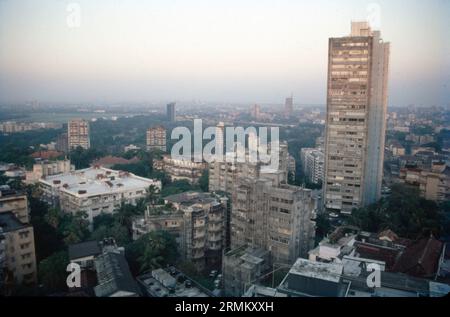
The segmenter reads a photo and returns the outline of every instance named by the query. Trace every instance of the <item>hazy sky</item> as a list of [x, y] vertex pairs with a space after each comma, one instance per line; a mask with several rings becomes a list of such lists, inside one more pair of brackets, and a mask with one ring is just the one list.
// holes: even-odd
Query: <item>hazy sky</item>
[[[369, 19], [379, 26], [384, 40], [391, 42], [390, 105], [401, 106], [411, 104], [432, 105], [450, 103], [450, 0], [329, 1], [271, 0], [162, 0], [158, 1], [116, 0], [95, 1], [33, 0], [0, 0], [0, 103], [36, 100], [43, 102], [88, 102], [196, 100], [251, 103], [281, 103], [292, 91], [296, 104], [325, 104], [328, 38], [349, 35], [351, 20]], [[81, 14], [77, 20], [78, 8]]]

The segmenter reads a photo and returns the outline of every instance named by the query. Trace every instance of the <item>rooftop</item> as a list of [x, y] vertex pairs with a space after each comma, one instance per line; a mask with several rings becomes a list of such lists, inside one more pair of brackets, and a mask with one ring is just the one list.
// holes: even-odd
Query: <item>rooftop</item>
[[30, 225], [23, 224], [20, 222], [12, 212], [4, 212], [0, 213], [0, 226], [2, 229], [4, 233], [5, 233], [18, 230], [29, 226]]
[[209, 193], [201, 192], [190, 191], [182, 193], [171, 195], [164, 198], [167, 202], [173, 203], [182, 204], [186, 206], [192, 206], [198, 204], [206, 204], [213, 203], [217, 202], [217, 199], [213, 194]]
[[77, 244], [73, 244], [68, 246], [69, 259], [72, 260], [90, 256], [94, 256], [99, 254], [101, 253], [101, 249], [99, 245], [98, 241], [88, 241], [86, 242], [82, 242]]
[[170, 272], [164, 269], [158, 269], [148, 273], [146, 273], [137, 277], [137, 281], [145, 290], [150, 297], [209, 297], [213, 296], [211, 292], [198, 284], [181, 272], [174, 268], [172, 268]]
[[316, 262], [300, 258], [299, 257], [291, 268], [289, 274], [301, 275], [306, 277], [318, 279], [339, 283], [343, 270], [343, 264], [331, 263]]
[[98, 256], [95, 260], [95, 264], [99, 286], [98, 284], [94, 289], [95, 293], [97, 297], [105, 297], [117, 295], [118, 292], [126, 296], [138, 296], [140, 293], [136, 283], [130, 272], [128, 264], [125, 258], [122, 254], [114, 252], [108, 252]]
[[102, 167], [91, 167], [86, 169], [78, 170], [68, 173], [50, 176], [40, 180], [40, 182], [48, 184], [50, 186], [62, 186], [61, 190], [73, 195], [82, 196], [89, 196], [128, 190], [138, 190], [145, 189], [152, 185], [160, 186], [160, 181], [137, 176], [131, 173], [109, 169]]

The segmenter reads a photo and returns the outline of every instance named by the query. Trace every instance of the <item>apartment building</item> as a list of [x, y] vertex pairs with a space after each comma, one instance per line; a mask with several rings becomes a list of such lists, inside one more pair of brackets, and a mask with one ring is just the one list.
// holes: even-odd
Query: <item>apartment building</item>
[[419, 189], [420, 195], [426, 199], [441, 202], [448, 201], [450, 198], [450, 167], [444, 162], [439, 161], [431, 163], [431, 168], [420, 168], [412, 166], [407, 166], [401, 169], [399, 176], [400, 181], [410, 185], [415, 186]]
[[264, 178], [239, 178], [232, 195], [231, 232], [231, 249], [245, 245], [255, 248], [262, 248], [271, 252], [271, 261], [279, 263], [292, 263], [299, 257], [306, 257], [313, 244], [315, 233], [315, 226], [314, 219], [317, 206], [317, 202], [312, 196], [311, 190], [285, 184], [277, 183], [270, 179]]
[[68, 144], [69, 150], [74, 149], [80, 147], [84, 149], [90, 149], [90, 131], [89, 122], [85, 120], [81, 119], [75, 119], [68, 122]]
[[186, 192], [180, 194], [172, 195], [165, 198], [165, 203], [171, 205], [174, 209], [168, 209], [163, 206], [160, 208], [154, 206], [147, 211], [144, 217], [134, 218], [133, 225], [133, 238], [136, 239], [142, 235], [152, 231], [162, 229], [172, 234], [177, 241], [182, 259], [192, 262], [200, 269], [207, 267], [218, 267], [221, 262], [222, 250], [225, 246], [226, 230], [227, 198], [209, 193], [197, 192]]
[[255, 249], [245, 246], [240, 247], [229, 251], [224, 254], [222, 269], [224, 294], [223, 295], [237, 297], [242, 296], [253, 283], [257, 283], [261, 277], [271, 269], [270, 262], [270, 256], [269, 251], [259, 248]]
[[150, 151], [159, 150], [165, 152], [166, 150], [166, 129], [162, 126], [155, 126], [157, 127], [152, 127], [147, 130], [146, 138], [147, 150]]
[[172, 155], [163, 155], [162, 160], [153, 160], [153, 168], [157, 170], [162, 170], [168, 174], [172, 181], [177, 180], [187, 180], [191, 184], [197, 184], [200, 178], [208, 167], [207, 163], [201, 162], [195, 162], [191, 160], [179, 159], [175, 159], [170, 156]]
[[[279, 159], [278, 170], [275, 171], [263, 168], [267, 165], [260, 162], [251, 162], [249, 158], [248, 150], [246, 151], [245, 158], [245, 162], [239, 162], [235, 159], [224, 159], [223, 162], [215, 161], [209, 163], [209, 191], [221, 191], [231, 194], [235, 183], [236, 183], [238, 178], [245, 177], [256, 178], [264, 176], [267, 177], [278, 178], [277, 182], [282, 182], [287, 183], [287, 180], [289, 168], [289, 156], [287, 143], [281, 143], [279, 146]], [[231, 155], [234, 153], [227, 153], [227, 155]]]
[[[35, 251], [34, 235], [33, 226], [27, 223], [22, 223], [16, 216], [18, 214], [13, 211], [0, 212], [0, 230], [4, 242], [0, 242], [4, 246], [3, 263], [5, 283], [3, 287], [7, 288], [16, 285], [31, 285], [37, 282], [37, 269]], [[0, 258], [3, 256], [0, 253]]]
[[0, 188], [0, 214], [2, 213], [11, 211], [19, 221], [25, 224], [29, 222], [29, 212], [28, 199], [25, 193], [19, 191], [13, 190], [7, 185], [2, 185]]
[[87, 218], [92, 225], [93, 218], [103, 213], [113, 213], [123, 203], [135, 204], [138, 200], [146, 197], [147, 189], [152, 185], [161, 190], [161, 181], [140, 177], [131, 173], [109, 169], [97, 166], [94, 166], [89, 168], [58, 175], [49, 176], [44, 179], [40, 179], [39, 183], [43, 193], [42, 199], [52, 205], [58, 206], [64, 211], [70, 213], [74, 213], [78, 211], [86, 212], [88, 216]]
[[322, 150], [315, 148], [302, 148], [300, 153], [302, 168], [304, 174], [311, 183], [317, 184], [322, 183], [324, 174], [324, 154]]
[[380, 32], [371, 30], [367, 22], [352, 22], [350, 36], [329, 39], [327, 107], [325, 151], [324, 204], [327, 210], [350, 214], [353, 208], [357, 208], [377, 201], [381, 195], [381, 191], [383, 167], [387, 101], [387, 87], [389, 56], [389, 43], [383, 42], [380, 36]]

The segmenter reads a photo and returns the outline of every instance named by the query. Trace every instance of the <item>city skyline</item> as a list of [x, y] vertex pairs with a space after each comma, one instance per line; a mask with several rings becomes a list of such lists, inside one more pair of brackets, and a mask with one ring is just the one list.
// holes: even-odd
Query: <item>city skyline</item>
[[[195, 1], [189, 3], [167, 2], [135, 3], [71, 1], [45, 1], [38, 4], [30, 1], [0, 1], [0, 41], [3, 48], [0, 52], [0, 103], [19, 103], [34, 100], [41, 102], [99, 102], [173, 100], [212, 100], [241, 103], [281, 103], [292, 92], [297, 104], [326, 104], [326, 62], [328, 38], [345, 34], [352, 20], [369, 19], [394, 44], [392, 48], [389, 93], [389, 106], [423, 105], [427, 106], [447, 104], [449, 100], [448, 77], [450, 72], [449, 45], [447, 41], [449, 30], [447, 16], [450, 11], [449, 2], [436, 0], [425, 3], [418, 1], [344, 1], [338, 2], [322, 1], [312, 4], [283, 1], [275, 3], [269, 1], [219, 4]], [[80, 13], [78, 21], [72, 14]]]

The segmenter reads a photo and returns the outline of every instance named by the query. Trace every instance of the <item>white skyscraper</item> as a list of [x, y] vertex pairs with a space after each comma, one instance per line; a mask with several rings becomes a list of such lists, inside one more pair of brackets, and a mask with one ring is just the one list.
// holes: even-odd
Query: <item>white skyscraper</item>
[[326, 209], [348, 214], [355, 208], [375, 202], [380, 198], [383, 170], [384, 148], [387, 101], [387, 87], [389, 56], [389, 43], [384, 43], [380, 37], [380, 32], [371, 30], [367, 22], [353, 22], [350, 36], [339, 38], [329, 38], [329, 53], [327, 99], [327, 108], [325, 154], [324, 202]]

